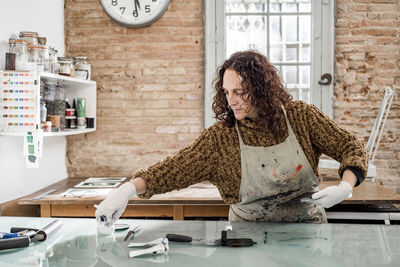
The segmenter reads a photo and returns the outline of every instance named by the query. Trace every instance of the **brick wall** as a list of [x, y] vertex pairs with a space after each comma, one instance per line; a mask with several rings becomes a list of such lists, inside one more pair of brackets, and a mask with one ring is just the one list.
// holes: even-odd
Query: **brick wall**
[[400, 104], [399, 100], [400, 90], [400, 2], [396, 0], [337, 0], [336, 29], [336, 67], [334, 119], [342, 125], [354, 132], [367, 143], [383, 94], [383, 87], [390, 86], [396, 93], [384, 130], [385, 130], [374, 163], [377, 167], [378, 181], [382, 184], [396, 192], [400, 193]]
[[[97, 131], [93, 133], [68, 137], [67, 162], [68, 175], [72, 177], [81, 176], [130, 175], [135, 169], [145, 167], [174, 153], [179, 149], [191, 143], [201, 133], [203, 122], [204, 38], [201, 0], [171, 0], [168, 10], [161, 19], [149, 27], [140, 29], [129, 29], [112, 22], [103, 11], [98, 0], [65, 0], [65, 26], [66, 54], [70, 56], [86, 55], [93, 68], [93, 79], [98, 82]], [[399, 23], [400, 5], [397, 0], [337, 0], [336, 33], [336, 66], [334, 119], [340, 124], [353, 131], [366, 142], [380, 103], [384, 86], [391, 86], [400, 95], [400, 50]], [[376, 160], [381, 183], [395, 191], [400, 189], [400, 111], [399, 98], [395, 98]]]
[[69, 177], [120, 175], [129, 176], [134, 170], [148, 166], [163, 158], [192, 143], [202, 130], [203, 120], [204, 56], [202, 10], [202, 1], [172, 0], [167, 11], [160, 20], [149, 27], [137, 29], [131, 29], [120, 26], [111, 20], [104, 12], [98, 0], [65, 0], [65, 26], [66, 54], [70, 56], [86, 55], [93, 68], [92, 79], [97, 81], [97, 132], [67, 137], [67, 168]]

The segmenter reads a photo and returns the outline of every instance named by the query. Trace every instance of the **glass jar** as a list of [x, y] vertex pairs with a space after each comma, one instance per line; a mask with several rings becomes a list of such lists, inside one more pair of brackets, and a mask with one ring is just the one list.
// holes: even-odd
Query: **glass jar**
[[18, 70], [25, 70], [29, 69], [27, 67], [29, 56], [28, 48], [27, 43], [26, 41], [18, 39], [19, 40], [15, 40], [15, 46], [14, 51], [16, 55], [15, 62], [15, 69]]
[[58, 74], [59, 70], [59, 68], [57, 60], [57, 55], [58, 51], [54, 48], [53, 47], [49, 47], [49, 71], [50, 73], [54, 73]]
[[49, 71], [48, 70], [48, 65], [49, 67], [48, 60], [49, 58], [47, 46], [38, 45], [36, 46], [30, 46], [30, 51], [29, 60], [27, 61], [36, 63], [38, 73], [39, 72]]
[[46, 83], [44, 91], [44, 99], [46, 102], [47, 110], [47, 114], [50, 115], [55, 115], [55, 102], [56, 96], [57, 84], [55, 83]]
[[60, 57], [58, 58], [59, 68], [59, 73], [60, 75], [69, 76], [73, 77], [74, 71], [73, 60], [72, 58], [64, 57]]
[[91, 64], [87, 63], [86, 57], [82, 56], [78, 57], [75, 57], [74, 59], [75, 63], [74, 64], [75, 73], [75, 77], [85, 80], [90, 80], [91, 78]]
[[64, 130], [65, 126], [65, 117], [66, 105], [65, 86], [62, 84], [58, 84], [56, 90], [55, 101], [54, 110], [54, 114], [58, 116], [60, 116], [60, 129], [63, 130]]
[[45, 72], [49, 72], [49, 50], [48, 46], [44, 45], [41, 45], [42, 49], [41, 53], [43, 60], [44, 66], [44, 70]]
[[19, 33], [19, 36], [21, 40], [25, 40], [28, 44], [28, 46], [34, 46], [38, 45], [38, 34], [37, 32], [23, 31]]

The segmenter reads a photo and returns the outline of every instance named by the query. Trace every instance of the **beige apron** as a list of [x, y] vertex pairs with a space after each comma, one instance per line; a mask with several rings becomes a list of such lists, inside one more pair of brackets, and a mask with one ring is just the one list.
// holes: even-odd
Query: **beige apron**
[[313, 192], [318, 191], [319, 182], [313, 170], [295, 136], [292, 128], [287, 118], [286, 112], [282, 106], [288, 130], [288, 136], [284, 142], [273, 146], [265, 147], [255, 147], [245, 145], [241, 137], [237, 124], [235, 126], [239, 139], [241, 154], [241, 182], [239, 196], [239, 203], [230, 205], [229, 218], [230, 221], [257, 221], [280, 222], [313, 222], [318, 223], [327, 222], [324, 208], [310, 203], [304, 203], [300, 202], [301, 198]]

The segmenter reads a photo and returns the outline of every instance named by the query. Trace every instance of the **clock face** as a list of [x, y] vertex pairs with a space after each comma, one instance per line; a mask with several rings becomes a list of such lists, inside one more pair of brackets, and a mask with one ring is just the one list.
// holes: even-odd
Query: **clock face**
[[100, 0], [101, 3], [106, 13], [114, 20], [120, 24], [129, 27], [144, 27], [149, 25], [155, 21], [160, 18], [167, 9], [170, 0]]

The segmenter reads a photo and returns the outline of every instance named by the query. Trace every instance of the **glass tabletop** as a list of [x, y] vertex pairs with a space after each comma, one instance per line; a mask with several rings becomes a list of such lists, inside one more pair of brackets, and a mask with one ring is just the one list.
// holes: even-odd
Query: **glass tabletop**
[[[251, 247], [223, 247], [210, 245], [210, 242], [221, 238], [221, 231], [225, 229], [229, 223], [225, 221], [182, 221], [160, 220], [132, 220], [124, 219], [117, 222], [129, 224], [131, 229], [141, 224], [143, 230], [128, 241], [123, 240], [129, 230], [118, 231], [111, 235], [97, 235], [95, 219], [82, 219], [62, 218], [63, 227], [43, 242], [32, 242], [28, 248], [13, 249], [0, 251], [0, 266], [161, 266], [219, 266], [356, 266], [400, 266], [400, 225], [342, 224], [296, 224], [232, 222], [232, 231], [228, 231], [228, 238], [249, 238], [258, 243]], [[188, 235], [198, 240], [188, 243], [176, 243], [170, 241], [168, 254], [146, 255], [131, 259], [128, 252], [146, 249], [143, 247], [129, 248], [128, 244], [135, 242], [146, 242], [165, 237], [169, 233]], [[43, 228], [55, 218], [0, 217], [0, 232], [7, 232], [13, 227]]]

